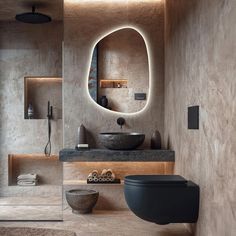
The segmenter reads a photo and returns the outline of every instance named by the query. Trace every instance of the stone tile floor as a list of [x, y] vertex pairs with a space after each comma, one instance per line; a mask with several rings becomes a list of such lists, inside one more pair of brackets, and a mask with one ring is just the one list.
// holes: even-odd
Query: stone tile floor
[[123, 211], [94, 211], [93, 214], [83, 215], [76, 215], [72, 213], [68, 206], [63, 212], [63, 217], [64, 221], [59, 222], [53, 221], [18, 221], [0, 222], [0, 226], [9, 227], [29, 227], [59, 229], [70, 230], [75, 232], [79, 236], [91, 236], [95, 235], [100, 236], [104, 235], [121, 236], [191, 236], [184, 224], [171, 224], [162, 226], [158, 225], [148, 222], [142, 220], [135, 216], [132, 212], [127, 210]]

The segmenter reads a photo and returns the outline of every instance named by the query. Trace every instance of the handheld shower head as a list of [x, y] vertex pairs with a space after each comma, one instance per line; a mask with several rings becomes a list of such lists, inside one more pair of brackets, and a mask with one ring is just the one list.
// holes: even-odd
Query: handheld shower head
[[48, 101], [47, 117], [48, 121], [48, 141], [45, 147], [44, 152], [46, 156], [50, 156], [51, 154], [51, 121], [53, 118], [53, 108], [54, 107], [50, 106], [50, 101]]

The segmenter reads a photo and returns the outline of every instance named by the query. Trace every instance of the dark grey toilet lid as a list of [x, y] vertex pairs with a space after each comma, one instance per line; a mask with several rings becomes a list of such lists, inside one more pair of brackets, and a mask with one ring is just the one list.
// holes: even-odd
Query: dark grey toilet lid
[[125, 177], [125, 182], [140, 184], [179, 184], [184, 184], [184, 186], [187, 182], [187, 180], [181, 176], [179, 175], [131, 175]]

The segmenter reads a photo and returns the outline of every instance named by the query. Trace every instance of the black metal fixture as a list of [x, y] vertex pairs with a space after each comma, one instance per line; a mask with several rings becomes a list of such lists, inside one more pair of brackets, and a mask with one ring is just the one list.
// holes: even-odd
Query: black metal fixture
[[45, 147], [44, 152], [46, 156], [50, 156], [51, 154], [51, 121], [53, 117], [53, 108], [54, 107], [50, 106], [50, 101], [48, 101], [48, 109], [47, 113], [48, 125], [48, 141]]
[[15, 19], [19, 21], [24, 23], [37, 24], [47, 23], [52, 21], [51, 17], [47, 15], [37, 12], [35, 12], [36, 7], [34, 6], [32, 6], [32, 12], [28, 12], [20, 14], [17, 14], [15, 17]]
[[188, 129], [199, 129], [199, 106], [190, 106], [192, 107], [188, 107]]
[[119, 117], [117, 120], [117, 123], [120, 127], [122, 130], [122, 127], [125, 123], [125, 119], [123, 117]]

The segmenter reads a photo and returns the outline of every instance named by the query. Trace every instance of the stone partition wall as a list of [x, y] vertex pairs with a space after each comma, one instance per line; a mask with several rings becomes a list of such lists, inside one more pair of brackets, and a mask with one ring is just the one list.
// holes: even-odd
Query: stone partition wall
[[[49, 24], [39, 25], [31, 25], [13, 21], [11, 22], [1, 21], [0, 26], [0, 117], [0, 196], [4, 193], [14, 194], [8, 186], [8, 154], [26, 154], [43, 153], [48, 138], [47, 127], [47, 119], [33, 120], [24, 119], [24, 77], [29, 76], [53, 76], [62, 77], [62, 48], [63, 26], [62, 21], [55, 21]], [[62, 119], [52, 121], [52, 153], [57, 154], [62, 147]], [[45, 113], [47, 113], [47, 104], [45, 104]]]
[[[99, 147], [98, 134], [101, 132], [113, 132], [120, 131], [120, 127], [115, 123], [118, 117], [123, 116], [127, 122], [122, 131], [134, 131], [146, 133], [146, 138], [144, 147], [149, 147], [150, 143], [150, 137], [154, 130], [158, 129], [163, 136], [164, 123], [163, 116], [164, 90], [163, 86], [164, 82], [164, 42], [163, 38], [164, 30], [164, 1], [140, 1], [136, 0], [132, 1], [111, 1], [107, 0], [99, 1], [92, 0], [86, 1], [79, 1], [64, 0], [64, 90], [64, 147], [74, 147], [75, 145], [78, 126], [83, 122], [89, 133], [89, 144], [93, 147]], [[114, 30], [126, 26], [136, 27], [144, 34], [150, 53], [151, 80], [150, 99], [148, 106], [140, 113], [133, 115], [122, 115], [105, 110], [93, 102], [89, 96], [87, 91], [88, 81], [88, 70], [90, 66], [91, 53], [96, 42], [100, 38]]]
[[[180, 174], [200, 185], [200, 210], [198, 224], [191, 226], [195, 236], [234, 236], [236, 231], [236, 157], [236, 132], [236, 62], [235, 58], [236, 52], [236, 0], [166, 0], [166, 6], [165, 75], [165, 145], [175, 151], [176, 156], [175, 173]], [[200, 105], [200, 130], [187, 130], [187, 107], [193, 105]]]

